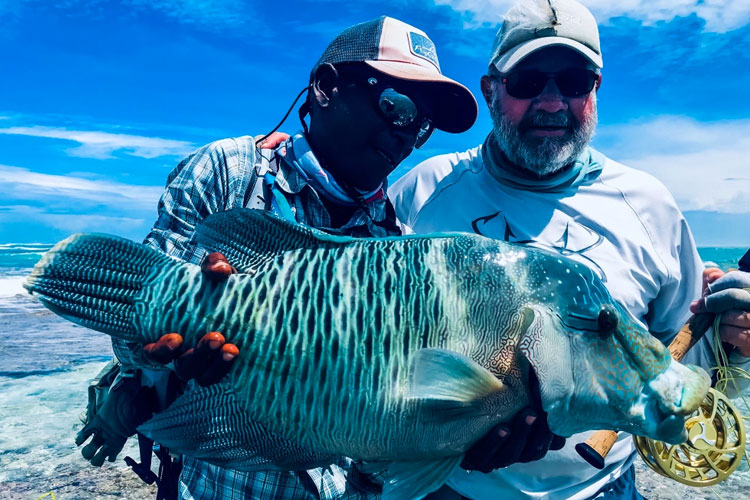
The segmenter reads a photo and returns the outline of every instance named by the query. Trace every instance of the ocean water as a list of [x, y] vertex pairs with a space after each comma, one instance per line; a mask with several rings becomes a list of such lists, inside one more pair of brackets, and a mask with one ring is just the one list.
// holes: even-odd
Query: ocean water
[[[53, 490], [58, 500], [116, 498], [155, 498], [154, 488], [145, 486], [121, 461], [126, 454], [137, 458], [133, 439], [115, 463], [96, 469], [83, 460], [74, 443], [75, 434], [81, 428], [79, 416], [85, 409], [87, 384], [112, 356], [109, 336], [74, 325], [52, 314], [22, 288], [22, 282], [50, 244], [0, 244], [0, 423], [0, 499], [34, 499]], [[725, 269], [734, 266], [747, 249], [733, 248], [699, 248], [703, 261], [711, 261]], [[660, 488], [659, 476], [655, 476], [656, 488], [648, 488], [651, 498], [670, 498], [670, 488]], [[743, 488], [749, 483], [744, 474], [733, 481]]]
[[[42, 244], [20, 245], [2, 244], [0, 248], [0, 423], [0, 499], [33, 500], [51, 491], [57, 500], [113, 498], [155, 498], [153, 488], [147, 487], [119, 461], [99, 469], [90, 466], [84, 461], [74, 443], [75, 434], [81, 428], [79, 416], [85, 409], [88, 383], [112, 356], [109, 337], [75, 325], [52, 314], [22, 288], [22, 283], [40, 257], [51, 246]], [[121, 458], [127, 454], [137, 457], [133, 443], [128, 445]]]
[[742, 257], [747, 250], [746, 248], [722, 247], [702, 247], [698, 249], [702, 259], [706, 264], [715, 263], [719, 268], [724, 270], [737, 267], [739, 259]]

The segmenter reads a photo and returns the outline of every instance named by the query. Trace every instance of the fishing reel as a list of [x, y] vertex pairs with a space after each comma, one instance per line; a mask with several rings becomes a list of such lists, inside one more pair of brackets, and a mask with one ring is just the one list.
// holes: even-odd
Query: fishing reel
[[658, 473], [684, 484], [697, 487], [710, 486], [721, 482], [734, 472], [740, 464], [745, 453], [746, 435], [742, 416], [732, 402], [721, 392], [711, 389], [699, 408], [685, 422], [688, 438], [685, 443], [673, 445], [643, 437], [635, 436], [634, 441], [636, 449], [648, 466]]

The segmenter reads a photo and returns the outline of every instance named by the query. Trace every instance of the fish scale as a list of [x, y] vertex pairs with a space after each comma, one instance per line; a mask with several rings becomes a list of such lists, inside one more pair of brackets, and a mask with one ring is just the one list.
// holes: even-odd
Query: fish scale
[[[181, 332], [189, 348], [207, 331], [219, 330], [241, 350], [229, 374], [212, 388], [192, 387], [138, 430], [173, 450], [237, 470], [302, 469], [326, 465], [342, 455], [369, 462], [365, 468], [384, 479], [384, 499], [404, 499], [422, 496], [443, 483], [469, 447], [498, 423], [506, 422], [529, 402], [529, 370], [534, 369], [551, 430], [564, 436], [594, 428], [614, 428], [675, 442], [674, 425], [662, 429], [659, 423], [674, 415], [689, 415], [701, 401], [709, 382], [705, 373], [673, 363], [666, 349], [612, 299], [595, 273], [583, 265], [548, 252], [466, 234], [433, 235], [367, 240], [329, 235], [249, 210], [235, 210], [211, 216], [197, 226], [197, 241], [208, 249], [222, 252], [240, 272], [218, 283], [205, 277], [198, 266], [177, 261], [136, 243], [105, 235], [76, 235], [60, 243], [36, 265], [25, 286], [57, 314], [131, 342], [150, 343], [166, 332]], [[683, 392], [675, 403], [675, 386]]]

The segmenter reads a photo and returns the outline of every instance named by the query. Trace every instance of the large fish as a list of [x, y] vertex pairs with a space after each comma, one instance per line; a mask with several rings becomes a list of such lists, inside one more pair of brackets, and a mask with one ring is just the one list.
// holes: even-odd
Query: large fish
[[207, 248], [223, 252], [241, 273], [217, 284], [205, 278], [198, 266], [179, 262], [145, 246], [113, 236], [88, 234], [70, 236], [44, 255], [24, 285], [49, 308], [69, 320], [128, 341], [146, 345], [167, 332], [182, 332], [189, 347], [207, 331], [220, 330], [242, 352], [229, 375], [213, 387], [191, 389], [139, 430], [172, 449], [234, 469], [298, 469], [324, 465], [343, 455], [367, 462], [367, 471], [381, 471], [385, 498], [413, 498], [437, 489], [460, 461], [464, 452], [496, 424], [507, 421], [529, 402], [529, 369], [534, 369], [551, 430], [563, 436], [595, 428], [613, 428], [674, 443], [685, 439], [684, 418], [699, 406], [710, 384], [705, 371], [673, 362], [666, 348], [613, 299], [589, 267], [549, 252], [466, 234], [455, 234], [368, 239], [333, 236], [246, 209], [212, 215], [197, 228], [198, 240]]

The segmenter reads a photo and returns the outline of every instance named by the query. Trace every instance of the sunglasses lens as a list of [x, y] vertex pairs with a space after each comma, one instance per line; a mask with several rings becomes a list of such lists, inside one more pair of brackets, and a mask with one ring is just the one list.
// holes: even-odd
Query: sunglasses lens
[[407, 96], [398, 92], [391, 88], [387, 88], [380, 93], [378, 104], [380, 110], [385, 119], [394, 126], [399, 128], [419, 126], [415, 142], [415, 148], [421, 147], [430, 137], [434, 131], [434, 127], [429, 119], [423, 118], [421, 122], [416, 122], [420, 113], [415, 103]]
[[523, 99], [529, 99], [538, 96], [546, 86], [547, 78], [545, 74], [537, 71], [517, 71], [511, 73], [506, 76], [505, 81], [506, 89], [509, 95], [516, 98]]
[[582, 69], [568, 69], [556, 75], [555, 80], [556, 84], [563, 95], [569, 97], [579, 97], [588, 94], [593, 88], [597, 78], [596, 73], [590, 70]]
[[528, 70], [516, 71], [508, 74], [504, 79], [507, 93], [514, 98], [523, 99], [531, 99], [540, 95], [550, 79], [553, 79], [561, 94], [566, 97], [578, 97], [588, 94], [593, 88], [597, 79], [597, 73], [588, 69], [578, 68], [572, 68], [553, 75], [546, 74], [538, 71]]
[[388, 121], [398, 127], [404, 127], [413, 123], [417, 116], [418, 112], [416, 105], [408, 96], [401, 94], [390, 88], [387, 88], [380, 94], [379, 103], [380, 110]]

